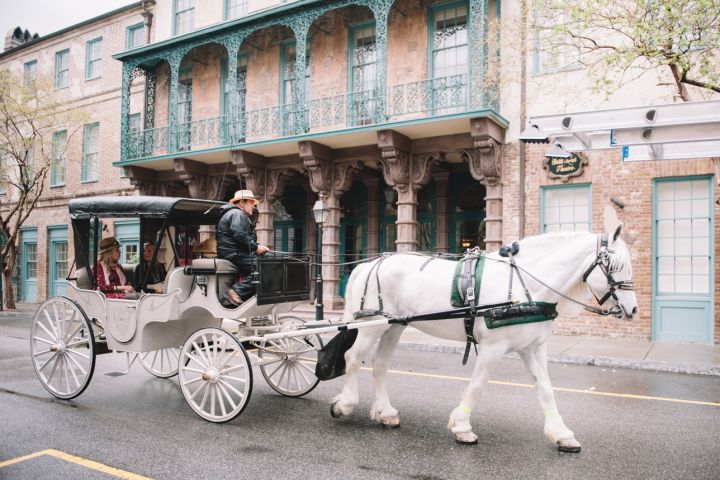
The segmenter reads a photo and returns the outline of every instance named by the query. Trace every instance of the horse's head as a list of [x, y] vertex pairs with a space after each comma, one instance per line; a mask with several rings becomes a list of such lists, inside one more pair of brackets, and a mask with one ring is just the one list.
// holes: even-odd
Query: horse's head
[[[632, 279], [632, 270], [629, 250], [626, 244], [620, 237], [623, 224], [619, 224], [613, 233], [604, 233], [599, 236], [596, 258], [583, 274], [583, 278], [605, 312], [620, 318], [624, 317], [628, 320], [632, 320], [638, 309], [636, 296], [634, 291]], [[608, 301], [614, 301], [614, 305], [605, 306]]]

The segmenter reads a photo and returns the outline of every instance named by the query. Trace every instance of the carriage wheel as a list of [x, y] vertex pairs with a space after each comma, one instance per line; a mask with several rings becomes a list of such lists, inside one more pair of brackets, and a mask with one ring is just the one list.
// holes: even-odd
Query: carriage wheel
[[184, 398], [193, 410], [200, 416], [209, 421], [219, 423], [230, 421], [238, 416], [246, 406], [252, 392], [252, 368], [246, 352], [238, 340], [226, 331], [216, 328], [204, 328], [191, 335], [182, 347], [180, 354], [179, 381]]
[[169, 378], [178, 374], [180, 352], [180, 348], [174, 347], [163, 349], [140, 353], [140, 361], [145, 370], [151, 374], [159, 378]]
[[71, 399], [80, 395], [88, 385], [94, 373], [95, 361], [95, 346], [92, 325], [79, 305], [70, 299], [63, 297], [54, 297], [45, 301], [36, 312], [31, 329], [30, 348], [33, 366], [44, 388], [57, 398]]
[[[315, 376], [315, 365], [317, 361], [317, 352], [323, 345], [320, 335], [308, 335], [301, 337], [291, 337], [267, 341], [265, 349], [259, 349], [258, 354], [263, 361], [260, 367], [261, 373], [270, 386], [281, 395], [292, 397], [300, 397], [312, 391], [318, 384], [320, 380]], [[292, 330], [294, 326], [302, 324], [306, 322], [298, 317], [286, 316], [279, 319], [281, 330]]]

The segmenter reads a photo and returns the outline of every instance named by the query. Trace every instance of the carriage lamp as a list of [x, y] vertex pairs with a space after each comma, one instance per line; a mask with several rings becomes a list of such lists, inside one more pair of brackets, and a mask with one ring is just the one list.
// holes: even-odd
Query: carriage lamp
[[321, 263], [322, 259], [322, 225], [328, 221], [330, 210], [325, 203], [322, 193], [320, 194], [312, 209], [316, 225], [317, 250], [316, 253], [317, 257], [316, 266], [316, 285], [315, 294], [316, 300], [315, 307], [316, 311], [315, 320], [323, 320], [322, 289], [322, 267]]

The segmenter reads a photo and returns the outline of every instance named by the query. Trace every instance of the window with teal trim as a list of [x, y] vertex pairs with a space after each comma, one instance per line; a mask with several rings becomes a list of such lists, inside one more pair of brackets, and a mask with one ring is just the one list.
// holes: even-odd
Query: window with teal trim
[[707, 179], [684, 179], [672, 181], [657, 181], [655, 187], [655, 229], [657, 245], [655, 262], [657, 267], [657, 293], [662, 294], [706, 295], [712, 292], [711, 273], [713, 268], [712, 261], [713, 238], [712, 229], [712, 180]]
[[89, 41], [86, 45], [86, 80], [95, 79], [101, 77], [102, 59], [102, 37]]
[[350, 90], [352, 93], [351, 113], [350, 125], [364, 125], [372, 123], [375, 104], [376, 44], [376, 35], [374, 23], [351, 28], [351, 46], [352, 50], [350, 55], [351, 63], [350, 82], [351, 80]]
[[55, 80], [54, 85], [57, 89], [69, 87], [70, 50], [64, 50], [56, 53], [55, 60]]
[[274, 217], [273, 223], [274, 235], [274, 244], [276, 249], [281, 251], [299, 254], [305, 253], [305, 232], [306, 216], [307, 212], [306, 207], [306, 194], [303, 188], [296, 186], [288, 186], [285, 190], [282, 197], [273, 203]]
[[181, 69], [179, 76], [178, 103], [178, 150], [188, 150], [191, 148], [192, 118], [192, 69]]
[[37, 243], [26, 243], [24, 251], [25, 255], [25, 274], [26, 278], [31, 279], [37, 278], [38, 274], [37, 247]]
[[65, 185], [66, 163], [67, 135], [66, 129], [61, 131], [58, 131], [53, 134], [51, 168], [51, 179], [50, 186], [52, 187]]
[[145, 45], [145, 28], [143, 23], [139, 23], [128, 27], [126, 37], [126, 45], [128, 49], [136, 48]]
[[180, 35], [193, 31], [194, 26], [195, 0], [175, 0], [174, 9], [175, 7], [175, 12], [174, 25], [175, 35]]
[[587, 232], [591, 231], [591, 189], [589, 184], [585, 185], [559, 186], [550, 186], [542, 187], [541, 192], [542, 219], [541, 232], [545, 233], [563, 231], [582, 231]]
[[433, 111], [437, 114], [447, 114], [459, 111], [467, 102], [467, 78], [469, 70], [468, 51], [468, 8], [466, 3], [459, 3], [450, 5], [431, 8], [430, 42], [431, 54], [431, 79], [426, 94], [431, 98]]
[[225, 16], [226, 20], [229, 20], [241, 17], [247, 15], [248, 9], [248, 0], [225, 0], [226, 2]]
[[397, 193], [391, 186], [385, 186], [380, 204], [380, 250], [383, 252], [391, 252], [396, 250], [397, 230], [396, 224], [397, 218]]
[[[307, 114], [302, 108], [295, 105], [294, 93], [296, 78], [295, 68], [296, 58], [296, 44], [293, 42], [283, 44], [281, 51], [281, 105], [283, 128], [284, 135], [292, 135], [300, 132], [295, 132], [296, 116]], [[311, 52], [309, 44], [306, 48], [305, 95], [306, 100], [310, 100]]]
[[99, 138], [99, 123], [95, 123], [84, 126], [83, 151], [83, 158], [81, 174], [81, 181], [86, 182], [97, 181], [98, 177]]
[[28, 88], [33, 85], [33, 84], [37, 78], [37, 60], [32, 60], [24, 64], [23, 71], [23, 87]]

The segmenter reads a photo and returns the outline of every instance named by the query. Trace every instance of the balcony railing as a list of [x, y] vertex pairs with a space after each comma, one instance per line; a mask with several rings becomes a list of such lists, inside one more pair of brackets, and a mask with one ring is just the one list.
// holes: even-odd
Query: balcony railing
[[276, 106], [241, 112], [233, 118], [216, 117], [179, 124], [172, 133], [168, 127], [156, 128], [133, 132], [123, 132], [125, 141], [122, 159], [129, 160], [187, 151], [221, 147], [240, 146], [244, 143], [309, 133], [341, 130], [361, 126], [465, 112], [469, 110], [467, 77], [463, 75], [445, 77], [391, 86], [385, 92], [385, 108], [381, 109], [376, 90], [354, 92], [308, 100], [302, 109], [294, 104]]

